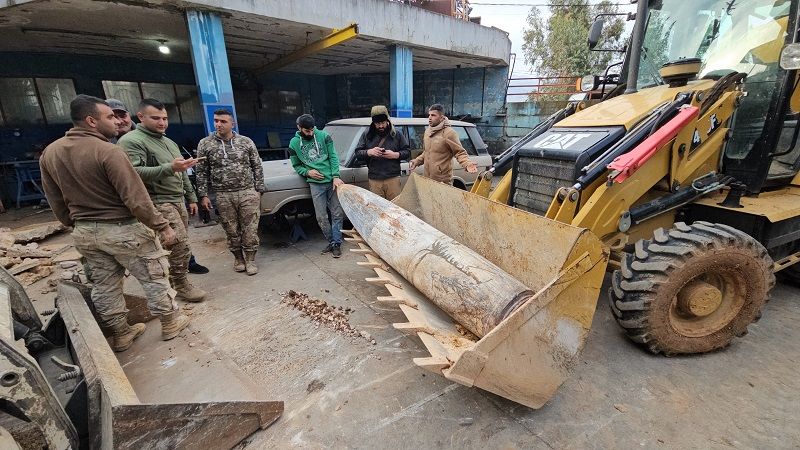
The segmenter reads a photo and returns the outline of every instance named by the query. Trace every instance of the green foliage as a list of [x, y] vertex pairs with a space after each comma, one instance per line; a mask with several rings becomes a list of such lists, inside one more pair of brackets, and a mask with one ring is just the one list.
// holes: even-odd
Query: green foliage
[[[549, 77], [570, 75], [580, 76], [590, 74], [602, 74], [612, 61], [621, 59], [621, 53], [589, 51], [587, 44], [588, 33], [595, 16], [601, 13], [619, 13], [618, 7], [607, 0], [591, 5], [588, 0], [549, 0], [551, 14], [545, 22], [542, 11], [536, 7], [532, 7], [527, 18], [527, 25], [523, 34], [524, 42], [523, 47], [524, 59], [539, 76]], [[622, 35], [625, 27], [625, 16], [604, 16], [605, 25], [597, 48], [622, 48], [624, 44]]]

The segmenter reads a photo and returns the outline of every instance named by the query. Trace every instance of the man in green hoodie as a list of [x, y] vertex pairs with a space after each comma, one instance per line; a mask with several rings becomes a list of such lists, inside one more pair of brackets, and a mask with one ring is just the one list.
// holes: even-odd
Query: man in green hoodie
[[[204, 301], [207, 292], [193, 286], [187, 278], [188, 268], [191, 252], [188, 240], [188, 216], [197, 213], [197, 197], [186, 173], [187, 169], [196, 165], [197, 161], [193, 158], [186, 160], [181, 156], [179, 148], [176, 143], [164, 135], [168, 126], [168, 116], [165, 106], [157, 100], [148, 98], [141, 101], [138, 108], [137, 116], [140, 122], [136, 129], [126, 134], [119, 140], [118, 145], [125, 149], [136, 171], [142, 179], [157, 210], [167, 219], [177, 235], [177, 243], [170, 248], [169, 263], [169, 276], [171, 285], [177, 292], [177, 299], [192, 302]], [[189, 203], [189, 211], [185, 205], [185, 201]]]
[[290, 160], [295, 171], [309, 183], [317, 221], [325, 237], [329, 242], [322, 254], [331, 252], [334, 258], [339, 258], [341, 254], [342, 233], [341, 231], [344, 214], [335, 191], [337, 187], [344, 183], [339, 177], [339, 162], [332, 138], [325, 132], [315, 128], [315, 119], [309, 114], [303, 114], [297, 118], [296, 123], [298, 130], [290, 142], [289, 149]]

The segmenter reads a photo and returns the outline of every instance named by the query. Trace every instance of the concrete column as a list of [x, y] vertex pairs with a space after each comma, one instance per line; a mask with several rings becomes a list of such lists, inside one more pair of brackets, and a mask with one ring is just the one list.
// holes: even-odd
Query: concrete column
[[187, 11], [186, 16], [189, 33], [194, 72], [201, 104], [205, 119], [206, 128], [209, 133], [214, 131], [213, 116], [213, 111], [220, 108], [229, 109], [236, 116], [230, 72], [227, 57], [221, 18], [216, 13], [197, 11]]
[[390, 57], [390, 112], [393, 117], [406, 118], [412, 117], [413, 103], [413, 74], [412, 51], [410, 48], [399, 45], [393, 45], [389, 47]]

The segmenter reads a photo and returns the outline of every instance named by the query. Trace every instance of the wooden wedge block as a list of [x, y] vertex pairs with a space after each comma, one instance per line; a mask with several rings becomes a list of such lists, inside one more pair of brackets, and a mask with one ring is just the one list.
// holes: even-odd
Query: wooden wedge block
[[389, 272], [380, 268], [374, 268], [374, 270], [378, 276], [374, 278], [366, 278], [366, 281], [375, 284], [383, 284], [390, 285], [398, 287], [402, 287], [401, 281]]
[[359, 248], [355, 249], [350, 249], [351, 252], [359, 254], [373, 254], [374, 256], [374, 251], [367, 245], [363, 243], [358, 243]]
[[445, 358], [427, 357], [429, 358], [413, 358], [414, 364], [424, 369], [428, 370], [432, 372], [441, 374], [441, 371], [451, 366], [451, 363]]
[[425, 324], [408, 322], [406, 323], [392, 323], [393, 328], [399, 331], [403, 332], [407, 334], [414, 334], [421, 333], [432, 334], [436, 332]]
[[40, 259], [36, 259], [34, 260], [23, 260], [23, 262], [8, 269], [9, 273], [13, 275], [16, 275], [33, 268], [38, 266], [43, 263]]
[[380, 268], [387, 271], [391, 268], [381, 259], [377, 257], [373, 254], [365, 254], [366, 261], [358, 261], [357, 265], [365, 267], [374, 268]]
[[393, 285], [387, 285], [386, 288], [391, 293], [391, 297], [402, 298], [405, 300], [401, 303], [405, 304], [414, 308], [418, 308], [419, 303], [420, 299], [420, 295], [414, 290], [406, 289], [405, 286], [401, 287], [397, 287]]

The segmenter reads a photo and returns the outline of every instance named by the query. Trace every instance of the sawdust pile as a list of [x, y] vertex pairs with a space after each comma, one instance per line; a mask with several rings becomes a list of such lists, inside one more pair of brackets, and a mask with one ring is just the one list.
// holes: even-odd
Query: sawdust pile
[[304, 293], [297, 292], [293, 290], [281, 293], [282, 298], [281, 302], [296, 309], [302, 313], [301, 316], [307, 317], [314, 323], [330, 328], [339, 333], [349, 337], [364, 337], [364, 333], [359, 332], [349, 324], [348, 316], [351, 312], [351, 308], [336, 307], [329, 305], [324, 301], [319, 299], [313, 298]]

